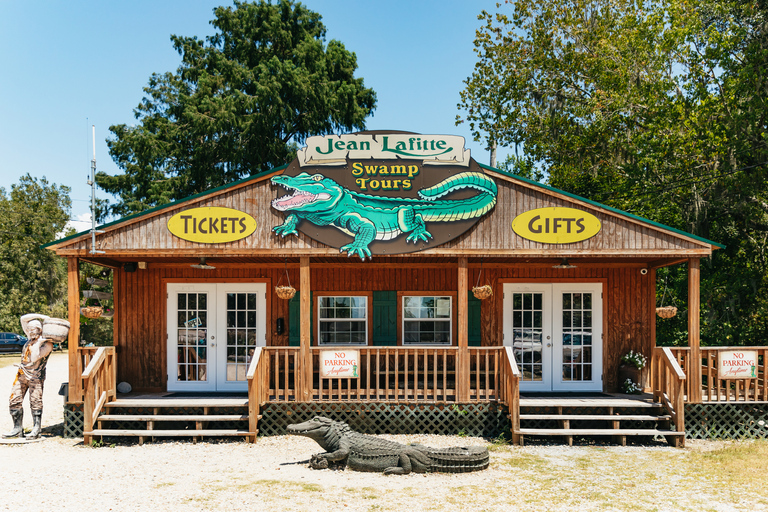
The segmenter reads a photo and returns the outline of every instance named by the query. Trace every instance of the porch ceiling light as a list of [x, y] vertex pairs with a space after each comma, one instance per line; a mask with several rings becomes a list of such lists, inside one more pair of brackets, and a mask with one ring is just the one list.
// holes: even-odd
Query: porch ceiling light
[[553, 266], [552, 268], [559, 269], [566, 269], [577, 268], [577, 266], [575, 265], [569, 264], [567, 258], [561, 258], [561, 260], [559, 264]]
[[200, 263], [191, 265], [192, 268], [210, 270], [214, 269], [217, 267], [206, 264], [206, 258], [204, 257], [200, 257]]

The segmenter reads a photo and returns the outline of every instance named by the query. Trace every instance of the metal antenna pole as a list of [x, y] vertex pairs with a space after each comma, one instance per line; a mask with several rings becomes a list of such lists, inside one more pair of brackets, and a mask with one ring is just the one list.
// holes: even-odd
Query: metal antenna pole
[[102, 254], [105, 252], [103, 251], [96, 250], [96, 233], [102, 233], [102, 231], [97, 231], [96, 228], [95, 213], [96, 209], [95, 188], [96, 155], [95, 146], [95, 125], [92, 126], [93, 157], [91, 161], [91, 173], [90, 180], [86, 183], [91, 186], [91, 216], [92, 222], [91, 235], [92, 243], [90, 251], [91, 254]]

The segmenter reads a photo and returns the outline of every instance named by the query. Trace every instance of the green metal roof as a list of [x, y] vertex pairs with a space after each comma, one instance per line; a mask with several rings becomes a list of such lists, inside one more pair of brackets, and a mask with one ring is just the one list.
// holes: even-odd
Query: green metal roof
[[[185, 202], [246, 183], [260, 177], [285, 169], [290, 164], [286, 164], [267, 171], [255, 174], [241, 180], [224, 185], [181, 199], [134, 214], [132, 214], [114, 221], [96, 227], [99, 230], [119, 224], [129, 220], [135, 219], [163, 209], [170, 208]], [[55, 241], [50, 242], [41, 246], [43, 248], [62, 243], [74, 239], [90, 232], [90, 230], [86, 230]]]
[[510, 172], [479, 163], [477, 164], [482, 168], [508, 176], [527, 183], [545, 190], [555, 192], [566, 196], [621, 215], [653, 226], [659, 228], [673, 232], [680, 235], [694, 239], [719, 248], [724, 249], [724, 245], [684, 231], [620, 210], [582, 197], [538, 182], [515, 174]]

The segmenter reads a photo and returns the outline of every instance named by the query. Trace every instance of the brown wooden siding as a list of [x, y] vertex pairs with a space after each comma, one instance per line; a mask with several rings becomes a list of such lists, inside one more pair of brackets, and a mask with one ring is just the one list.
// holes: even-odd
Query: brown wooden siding
[[[167, 365], [166, 336], [166, 305], [165, 284], [169, 282], [195, 282], [254, 281], [267, 282], [267, 344], [271, 346], [288, 346], [288, 329], [279, 337], [274, 331], [276, 318], [285, 318], [287, 327], [289, 320], [288, 301], [277, 299], [272, 288], [285, 273], [282, 267], [259, 268], [255, 265], [242, 268], [224, 268], [211, 271], [202, 271], [183, 266], [178, 268], [160, 267], [128, 273], [118, 269], [115, 299], [119, 321], [115, 332], [118, 357], [118, 379], [128, 381], [137, 390], [165, 390]], [[516, 281], [567, 282], [604, 282], [604, 388], [610, 392], [617, 388], [616, 376], [619, 358], [631, 348], [650, 356], [653, 347], [652, 326], [655, 321], [655, 306], [652, 302], [654, 284], [652, 271], [642, 276], [637, 267], [578, 268], [565, 271], [548, 268], [517, 267], [484, 268], [479, 284], [492, 284], [495, 296], [481, 303], [482, 346], [496, 346], [502, 344], [502, 283]], [[311, 289], [330, 292], [415, 291], [458, 291], [458, 268], [451, 266], [436, 268], [391, 268], [354, 266], [350, 268], [328, 267], [311, 269]], [[480, 269], [469, 268], [469, 288], [477, 283]], [[299, 272], [296, 267], [288, 269], [291, 283], [298, 288]]]
[[[633, 257], [643, 253], [658, 254], [682, 254], [693, 251], [709, 253], [710, 245], [577, 201], [494, 174], [498, 185], [498, 199], [495, 208], [464, 235], [441, 246], [428, 249], [418, 255], [454, 255], [463, 251], [487, 252], [493, 254], [502, 251], [515, 251], [519, 254], [542, 253], [557, 251], [577, 255], [623, 255]], [[302, 235], [282, 238], [272, 233], [272, 228], [284, 222], [284, 215], [272, 209], [270, 204], [278, 192], [267, 179], [199, 198], [182, 205], [146, 215], [106, 229], [106, 233], [97, 237], [97, 248], [113, 255], [124, 257], [132, 255], [159, 255], [166, 256], [186, 254], [211, 256], [215, 254], [246, 255], [258, 251], [261, 255], [337, 254], [337, 250]], [[517, 215], [533, 209], [552, 206], [575, 207], [592, 213], [603, 223], [601, 232], [586, 241], [564, 245], [544, 244], [521, 238], [511, 230], [511, 222]], [[257, 224], [256, 232], [244, 239], [224, 244], [205, 244], [186, 241], [172, 235], [167, 228], [167, 221], [181, 210], [204, 206], [221, 206], [237, 209], [253, 216]], [[86, 255], [90, 245], [90, 237], [86, 235], [54, 247], [60, 255], [77, 254]]]

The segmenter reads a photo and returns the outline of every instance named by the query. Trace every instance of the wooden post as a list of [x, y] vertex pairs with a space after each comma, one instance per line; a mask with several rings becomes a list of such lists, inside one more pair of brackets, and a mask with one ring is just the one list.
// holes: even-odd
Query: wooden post
[[310, 257], [300, 257], [300, 316], [301, 320], [300, 331], [300, 357], [301, 361], [299, 369], [301, 376], [301, 386], [298, 401], [306, 402], [311, 401], [313, 379], [312, 354], [310, 349], [311, 335], [311, 322]]
[[70, 328], [68, 337], [69, 385], [68, 403], [82, 402], [83, 398], [82, 379], [81, 375], [83, 371], [82, 364], [79, 354], [80, 301], [79, 278], [79, 259], [75, 257], [71, 257], [67, 259], [68, 272], [68, 320], [70, 323]]
[[465, 256], [458, 259], [458, 340], [457, 369], [457, 401], [461, 403], [465, 403], [469, 402], [470, 389], [470, 374], [468, 344], [468, 260]]
[[[650, 283], [649, 290], [649, 307], [650, 311], [648, 311], [649, 317], [649, 325], [650, 329], [649, 336], [650, 353], [648, 354], [649, 368], [650, 376], [648, 380], [651, 387], [650, 392], [654, 393], [656, 388], [654, 382], [654, 367], [653, 363], [657, 342], [657, 336], [656, 329], [657, 325], [656, 304], [656, 277], [657, 275], [655, 267], [648, 270]], [[649, 390], [643, 390], [645, 393]]]
[[702, 399], [701, 357], [700, 346], [700, 260], [697, 258], [691, 258], [688, 262], [688, 341], [690, 349], [690, 373], [687, 377], [690, 381], [689, 387], [690, 391], [690, 395], [687, 400], [692, 403], [700, 403]]

